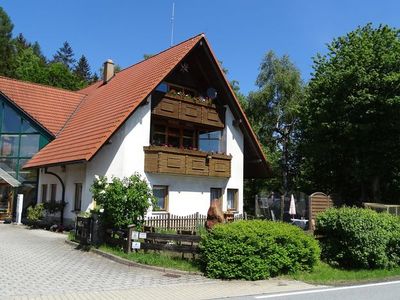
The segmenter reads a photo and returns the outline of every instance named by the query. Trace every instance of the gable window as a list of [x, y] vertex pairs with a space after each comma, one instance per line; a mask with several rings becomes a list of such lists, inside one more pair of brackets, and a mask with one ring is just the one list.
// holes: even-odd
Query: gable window
[[168, 186], [155, 185], [154, 187], [153, 185], [153, 194], [157, 201], [157, 205], [159, 210], [162, 210], [167, 211], [168, 209]]
[[77, 211], [81, 211], [82, 193], [82, 183], [75, 183], [75, 188], [74, 205], [74, 210]]
[[227, 192], [227, 209], [231, 211], [237, 211], [238, 205], [238, 190], [236, 189], [228, 189]]
[[220, 131], [209, 131], [211, 132], [200, 131], [199, 134], [199, 150], [209, 152], [221, 152], [221, 146], [222, 132]]
[[43, 203], [46, 202], [47, 202], [47, 188], [48, 188], [47, 184], [42, 184], [42, 187], [41, 200]]
[[57, 184], [51, 184], [50, 202], [53, 203], [57, 202], [56, 201], [57, 189]]

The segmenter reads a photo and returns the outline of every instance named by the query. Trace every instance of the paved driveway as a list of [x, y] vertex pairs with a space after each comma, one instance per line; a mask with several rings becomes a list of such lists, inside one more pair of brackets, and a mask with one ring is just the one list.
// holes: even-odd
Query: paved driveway
[[194, 283], [206, 283], [211, 281], [201, 276], [191, 275], [186, 275], [175, 278], [168, 277], [161, 272], [126, 266], [116, 263], [92, 253], [76, 250], [64, 242], [67, 236], [42, 230], [30, 230], [20, 226], [0, 224], [0, 298], [8, 296], [37, 295], [85, 291], [100, 291], [130, 289], [137, 287], [148, 287]]
[[276, 279], [252, 282], [211, 280], [197, 275], [182, 275], [177, 278], [168, 277], [166, 273], [122, 265], [92, 253], [77, 250], [65, 243], [66, 236], [41, 230], [30, 230], [20, 226], [0, 224], [0, 300], [17, 298], [48, 299], [167, 299], [175, 300], [182, 299], [210, 299], [298, 290], [314, 288], [313, 286], [299, 282]]

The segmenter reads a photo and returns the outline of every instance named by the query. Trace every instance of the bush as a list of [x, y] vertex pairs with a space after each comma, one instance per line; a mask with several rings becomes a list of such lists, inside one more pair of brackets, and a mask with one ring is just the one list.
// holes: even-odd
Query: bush
[[144, 220], [144, 216], [151, 205], [155, 206], [155, 199], [147, 182], [138, 174], [137, 174], [121, 179], [114, 176], [109, 184], [107, 177], [96, 177], [91, 188], [96, 203], [102, 208], [98, 211], [102, 211], [100, 216], [105, 225], [112, 228], [123, 229], [132, 224], [140, 228]]
[[354, 208], [345, 207], [343, 208], [332, 208], [318, 215], [316, 221], [316, 234], [324, 236], [321, 240], [322, 258], [332, 265], [348, 268], [386, 268], [393, 267], [399, 264], [400, 260], [400, 221], [398, 217], [384, 213], [378, 213], [370, 209]]
[[203, 234], [200, 246], [202, 257], [203, 270], [207, 276], [212, 278], [258, 280], [282, 274], [293, 273], [300, 270], [305, 271], [311, 270], [319, 258], [320, 250], [317, 242], [312, 236], [308, 235], [298, 227], [288, 224], [278, 222], [255, 220], [253, 221], [238, 221], [231, 223], [216, 225], [210, 232]]
[[27, 218], [30, 224], [35, 225], [41, 220], [43, 219], [44, 213], [44, 207], [42, 203], [38, 204], [37, 205], [28, 207], [27, 212]]

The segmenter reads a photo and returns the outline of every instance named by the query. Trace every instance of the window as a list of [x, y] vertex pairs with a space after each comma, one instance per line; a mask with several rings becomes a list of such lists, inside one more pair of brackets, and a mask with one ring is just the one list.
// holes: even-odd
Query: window
[[199, 133], [199, 150], [209, 152], [221, 152], [221, 136], [222, 132], [220, 131], [203, 132], [201, 130]]
[[193, 129], [181, 127], [170, 127], [165, 125], [159, 124], [154, 124], [152, 132], [152, 145], [161, 146], [166, 146], [178, 148], [191, 149], [196, 149], [196, 131]]
[[29, 135], [21, 135], [20, 154], [19, 156], [24, 157], [31, 157], [38, 152], [39, 148], [39, 143], [40, 135], [36, 134], [31, 134]]
[[47, 202], [47, 186], [48, 188], [47, 184], [42, 184], [42, 187], [41, 200], [43, 203], [46, 202]]
[[237, 211], [238, 205], [238, 190], [236, 189], [228, 189], [227, 192], [227, 209], [233, 211]]
[[13, 132], [17, 133], [20, 132], [21, 126], [21, 118], [14, 109], [7, 105], [4, 105], [4, 113], [2, 127], [2, 132], [15, 133]]
[[165, 82], [160, 83], [156, 88], [156, 92], [157, 91], [165, 93], [169, 91], [168, 90], [169, 88], [167, 83]]
[[214, 200], [215, 199], [222, 200], [222, 189], [220, 188], [211, 188], [210, 191], [210, 202]]
[[18, 155], [19, 139], [19, 135], [13, 135], [5, 134], [1, 136], [1, 156], [12, 157], [17, 157]]
[[57, 189], [57, 184], [51, 184], [50, 202], [53, 203], [57, 202], [56, 201]]
[[153, 186], [153, 194], [156, 199], [157, 199], [157, 203], [158, 209], [166, 211], [168, 210], [168, 186], [155, 186], [157, 185]]
[[74, 205], [74, 209], [75, 211], [79, 211], [81, 210], [82, 194], [82, 183], [75, 183], [75, 192]]

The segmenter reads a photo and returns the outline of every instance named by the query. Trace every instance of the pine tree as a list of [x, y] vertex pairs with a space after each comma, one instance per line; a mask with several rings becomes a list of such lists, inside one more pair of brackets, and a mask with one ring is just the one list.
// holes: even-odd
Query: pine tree
[[83, 55], [82, 55], [79, 60], [74, 70], [75, 75], [83, 81], [87, 83], [91, 82], [92, 78], [91, 72], [90, 71], [90, 67], [88, 62], [85, 56]]
[[14, 50], [12, 38], [12, 31], [14, 26], [11, 21], [9, 17], [2, 7], [0, 7], [0, 66], [0, 75], [12, 76], [13, 70], [12, 66], [13, 64]]
[[63, 45], [57, 52], [53, 57], [53, 62], [60, 62], [62, 63], [71, 70], [72, 69], [74, 64], [76, 61], [74, 57], [74, 53], [71, 46], [70, 45], [66, 40]]

